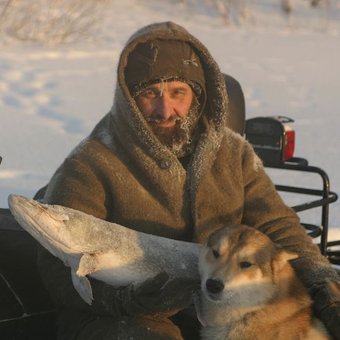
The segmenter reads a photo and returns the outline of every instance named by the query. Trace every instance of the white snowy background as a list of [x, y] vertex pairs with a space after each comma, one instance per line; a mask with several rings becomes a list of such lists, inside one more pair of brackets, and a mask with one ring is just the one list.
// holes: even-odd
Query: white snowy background
[[[137, 29], [152, 22], [173, 21], [184, 26], [208, 47], [223, 71], [235, 77], [241, 84], [246, 98], [247, 118], [258, 116], [285, 115], [296, 120], [292, 125], [297, 134], [295, 155], [308, 159], [309, 164], [323, 168], [330, 177], [332, 191], [340, 193], [340, 131], [340, 0], [322, 0], [318, 7], [311, 8], [307, 0], [291, 1], [295, 9], [288, 15], [281, 11], [279, 0], [268, 0], [246, 1], [246, 18], [240, 22], [236, 11], [228, 24], [223, 19], [214, 0], [105, 0], [98, 12], [99, 17], [88, 38], [71, 43], [57, 44], [43, 44], [39, 42], [20, 41], [0, 31], [0, 155], [3, 159], [0, 169], [0, 207], [7, 207], [7, 195], [14, 193], [32, 197], [38, 188], [46, 184], [57, 167], [76, 144], [88, 134], [99, 120], [110, 108], [113, 98], [118, 56], [128, 37]], [[322, 184], [318, 176], [287, 172], [269, 171], [275, 183], [300, 185], [319, 189]], [[329, 240], [340, 239], [340, 201], [330, 205], [330, 227]], [[320, 224], [320, 209], [301, 214], [302, 221]], [[288, 204], [295, 204], [301, 198], [285, 195]]]

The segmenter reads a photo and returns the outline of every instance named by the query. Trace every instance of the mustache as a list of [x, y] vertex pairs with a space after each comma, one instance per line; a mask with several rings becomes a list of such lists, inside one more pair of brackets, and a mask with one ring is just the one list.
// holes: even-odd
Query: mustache
[[175, 115], [168, 118], [163, 118], [156, 116], [152, 116], [146, 117], [146, 121], [150, 123], [160, 123], [169, 122], [180, 121], [183, 119], [176, 115]]

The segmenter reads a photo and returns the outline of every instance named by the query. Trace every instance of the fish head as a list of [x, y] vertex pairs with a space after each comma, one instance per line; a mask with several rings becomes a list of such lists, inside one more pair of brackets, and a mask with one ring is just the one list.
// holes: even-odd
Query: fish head
[[69, 216], [64, 212], [63, 207], [55, 205], [46, 205], [34, 200], [18, 195], [11, 194], [8, 198], [8, 202], [10, 210], [17, 222], [42, 245], [54, 255], [59, 257], [60, 255], [58, 250], [68, 253], [69, 251], [67, 246], [68, 240], [71, 236], [65, 223], [69, 220]]

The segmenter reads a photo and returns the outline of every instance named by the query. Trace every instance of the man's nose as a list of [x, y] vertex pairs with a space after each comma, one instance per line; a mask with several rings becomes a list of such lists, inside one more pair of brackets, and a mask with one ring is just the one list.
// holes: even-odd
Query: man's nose
[[169, 118], [173, 116], [174, 110], [174, 108], [171, 99], [168, 95], [164, 94], [157, 98], [157, 101], [155, 107], [155, 115], [164, 120], [168, 120]]

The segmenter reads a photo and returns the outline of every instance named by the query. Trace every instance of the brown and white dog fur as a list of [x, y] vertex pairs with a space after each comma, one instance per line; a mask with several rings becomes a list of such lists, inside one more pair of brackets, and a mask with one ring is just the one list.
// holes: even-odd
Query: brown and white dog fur
[[280, 340], [295, 339], [330, 339], [322, 323], [312, 317], [312, 302], [306, 289], [296, 275], [289, 261], [297, 257], [296, 254], [289, 253], [278, 247], [265, 235], [256, 229], [243, 225], [230, 227], [226, 227], [213, 233], [208, 240], [200, 255], [199, 266], [201, 278], [201, 294], [196, 303], [196, 307], [199, 318], [203, 326], [201, 333], [202, 339], [216, 340], [221, 339], [241, 340], [270, 339]]

